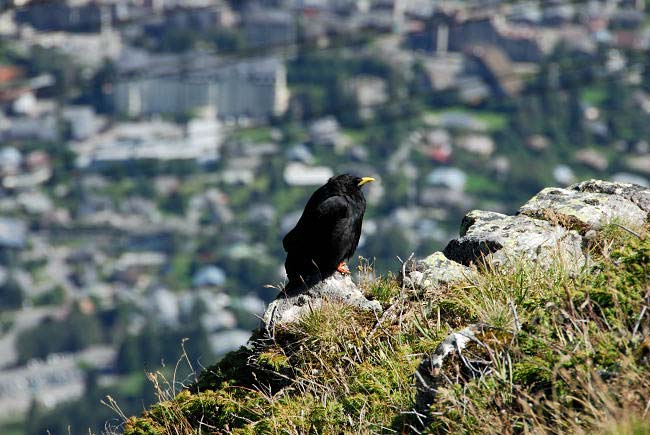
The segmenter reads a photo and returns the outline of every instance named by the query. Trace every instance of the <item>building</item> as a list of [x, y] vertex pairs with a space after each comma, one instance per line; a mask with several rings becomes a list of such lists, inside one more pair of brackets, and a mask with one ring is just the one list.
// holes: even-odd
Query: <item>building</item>
[[49, 409], [60, 403], [76, 399], [84, 395], [84, 371], [82, 367], [87, 366], [99, 369], [106, 369], [111, 366], [116, 356], [116, 351], [105, 346], [96, 346], [74, 354], [52, 354], [44, 361], [36, 360], [24, 366], [4, 370], [0, 375], [0, 416], [12, 418], [19, 414], [27, 412], [34, 399]]
[[517, 96], [520, 93], [524, 86], [523, 80], [516, 74], [513, 64], [508, 57], [502, 50], [495, 46], [487, 45], [473, 45], [466, 48], [469, 58], [476, 61], [475, 72], [480, 75], [496, 95], [503, 95], [511, 97]]
[[498, 15], [486, 13], [469, 14], [460, 10], [449, 10], [437, 9], [425, 22], [423, 26], [409, 33], [409, 43], [412, 48], [432, 52], [443, 54], [449, 51], [458, 52], [464, 52], [468, 46], [479, 44], [495, 46], [505, 51], [509, 58], [518, 62], [535, 62], [539, 60], [546, 48], [540, 42], [540, 32], [530, 26], [516, 25], [508, 22]]
[[244, 13], [242, 17], [244, 31], [246, 39], [247, 45], [253, 48], [274, 47], [281, 47], [293, 44], [296, 40], [297, 31], [296, 20], [292, 12], [284, 10], [272, 9], [266, 9], [254, 7]]
[[38, 2], [34, 2], [24, 7], [17, 10], [15, 18], [18, 23], [30, 25], [36, 29], [42, 31], [57, 31], [96, 32], [100, 29], [102, 22], [102, 6], [96, 3], [90, 3], [78, 5], [71, 5], [67, 2], [62, 0], [54, 0], [46, 3]]
[[242, 62], [224, 67], [217, 75], [217, 115], [223, 118], [230, 118], [247, 117], [255, 119], [267, 118], [271, 116], [279, 116], [285, 113], [288, 107], [289, 97], [286, 75], [286, 68], [280, 60], [273, 58]]
[[64, 107], [61, 115], [68, 125], [69, 127], [71, 137], [76, 140], [83, 140], [97, 133], [102, 126], [102, 123], [91, 106], [79, 106], [72, 105]]
[[212, 117], [192, 119], [182, 128], [175, 124], [159, 121], [119, 123], [111, 129], [83, 140], [72, 144], [78, 156], [77, 166], [82, 168], [101, 169], [115, 165], [138, 161], [170, 161], [193, 160], [199, 162], [209, 162], [218, 160], [222, 139], [221, 122]]
[[457, 87], [459, 84], [459, 77], [463, 74], [466, 67], [466, 60], [464, 55], [460, 53], [442, 53], [421, 59], [421, 74], [418, 78], [422, 86], [428, 90], [439, 91]]
[[364, 21], [365, 27], [373, 28], [382, 31], [401, 33], [402, 29], [404, 28], [405, 18], [404, 16], [406, 4], [406, 0], [372, 0], [367, 8]]
[[59, 139], [59, 125], [56, 116], [51, 113], [46, 113], [38, 116], [17, 116], [9, 118], [0, 117], [0, 140], [26, 140], [55, 141]]
[[346, 89], [354, 98], [359, 108], [359, 116], [363, 119], [371, 119], [374, 115], [374, 110], [387, 102], [389, 98], [388, 91], [388, 85], [386, 81], [379, 77], [364, 75], [359, 75], [349, 80], [346, 84]]
[[285, 168], [283, 173], [285, 182], [291, 186], [317, 186], [326, 183], [334, 174], [331, 168], [324, 166], [309, 166], [296, 162], [289, 162]]
[[120, 33], [110, 28], [97, 33], [71, 33], [58, 31], [52, 32], [23, 32], [22, 38], [30, 45], [42, 47], [46, 49], [51, 49], [58, 50], [70, 56], [76, 62], [81, 65], [93, 68], [99, 68], [106, 59], [115, 60], [120, 54], [122, 50], [122, 42]]
[[188, 114], [199, 109], [210, 108], [222, 119], [237, 119], [242, 118], [263, 119], [284, 114], [288, 107], [289, 93], [286, 81], [286, 68], [278, 58], [255, 59], [229, 63], [212, 56], [206, 56], [193, 53], [189, 55], [167, 56], [155, 56], [134, 65], [126, 63], [122, 65], [120, 76], [116, 83], [114, 97], [115, 111], [133, 117], [157, 114]]

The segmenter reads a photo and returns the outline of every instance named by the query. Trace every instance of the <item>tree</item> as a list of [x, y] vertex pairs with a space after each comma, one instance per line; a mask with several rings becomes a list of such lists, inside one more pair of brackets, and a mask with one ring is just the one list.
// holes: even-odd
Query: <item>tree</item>
[[90, 99], [91, 97], [91, 103], [95, 108], [98, 113], [112, 113], [114, 108], [113, 105], [113, 86], [116, 78], [117, 72], [115, 65], [111, 62], [106, 60], [100, 69], [95, 74], [92, 81]]
[[187, 198], [180, 192], [176, 190], [176, 191], [171, 192], [171, 194], [163, 199], [160, 204], [160, 209], [168, 213], [175, 214], [181, 216], [185, 215], [187, 206]]
[[119, 373], [125, 374], [141, 370], [143, 369], [142, 357], [137, 337], [129, 334], [124, 340], [119, 347], [116, 359], [116, 368]]
[[0, 307], [7, 309], [13, 309], [21, 307], [23, 300], [23, 293], [21, 287], [13, 277], [9, 277], [1, 287], [0, 285]]
[[20, 361], [24, 363], [33, 358], [44, 358], [51, 353], [64, 352], [75, 352], [102, 341], [101, 327], [97, 318], [81, 312], [78, 306], [74, 306], [66, 318], [62, 320], [47, 318], [34, 328], [23, 331], [19, 336], [16, 345]]

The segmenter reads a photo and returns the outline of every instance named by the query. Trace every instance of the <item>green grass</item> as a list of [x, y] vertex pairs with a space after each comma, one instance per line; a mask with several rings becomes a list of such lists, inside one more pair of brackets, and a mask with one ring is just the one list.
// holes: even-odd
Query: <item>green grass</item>
[[[161, 401], [138, 417], [130, 417], [124, 424], [124, 434], [182, 434], [199, 433], [267, 434], [340, 433], [411, 433], [415, 427], [422, 433], [596, 433], [647, 434], [650, 423], [647, 407], [650, 400], [650, 317], [639, 317], [650, 296], [650, 239], [646, 229], [638, 229], [640, 238], [614, 225], [605, 228], [586, 246], [594, 261], [592, 269], [576, 274], [560, 260], [547, 271], [534, 264], [519, 262], [507, 270], [485, 267], [469, 281], [424, 291], [403, 288], [394, 277], [370, 279], [361, 284], [368, 295], [380, 301], [386, 312], [379, 318], [336, 303], [327, 304], [269, 338], [257, 333], [255, 345], [229, 354], [220, 363], [201, 372], [197, 385], [176, 395], [161, 387], [159, 377], [152, 377]], [[417, 394], [412, 377], [424, 354], [432, 352], [447, 335], [470, 324], [489, 325], [467, 349], [464, 356], [490, 370], [472, 371], [458, 358], [451, 358], [435, 378], [437, 393], [430, 408], [417, 410], [430, 418], [420, 421], [415, 415]]]
[[607, 96], [606, 90], [601, 88], [589, 87], [584, 89], [581, 96], [583, 101], [588, 104], [595, 106], [599, 106], [603, 103]]
[[368, 129], [353, 129], [349, 128], [347, 129], [343, 129], [343, 133], [349, 137], [354, 144], [366, 144], [369, 134]]
[[7, 421], [0, 424], [0, 432], [4, 435], [24, 435], [25, 433], [24, 426], [24, 422], [21, 420], [14, 421]]
[[262, 143], [271, 141], [271, 128], [267, 127], [252, 127], [250, 128], [246, 128], [238, 129], [233, 133], [232, 138], [246, 142], [258, 143]]
[[488, 177], [480, 175], [474, 174], [469, 174], [465, 188], [465, 192], [471, 194], [484, 195], [496, 197], [502, 192], [502, 188], [499, 183]]
[[505, 128], [507, 124], [507, 116], [503, 114], [497, 112], [481, 111], [471, 112], [478, 120], [484, 122], [487, 126], [489, 131], [496, 131], [501, 130]]
[[461, 106], [458, 106], [443, 110], [429, 110], [425, 111], [425, 115], [430, 115], [439, 116], [445, 113], [456, 113], [470, 115], [486, 125], [488, 131], [492, 132], [502, 130], [506, 127], [508, 120], [507, 115], [495, 111], [479, 110], [472, 109]]
[[191, 273], [192, 259], [190, 255], [184, 253], [173, 256], [170, 262], [169, 272], [165, 275], [164, 280], [172, 289], [186, 289], [191, 287]]

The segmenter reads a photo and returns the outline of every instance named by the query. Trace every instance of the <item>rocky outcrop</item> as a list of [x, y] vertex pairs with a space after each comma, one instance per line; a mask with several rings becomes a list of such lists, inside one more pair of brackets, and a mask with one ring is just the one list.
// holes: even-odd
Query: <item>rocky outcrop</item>
[[593, 192], [619, 196], [627, 200], [632, 202], [648, 214], [650, 214], [650, 188], [628, 183], [612, 182], [594, 179], [582, 182], [571, 185], [568, 189], [580, 192]]
[[353, 281], [349, 275], [343, 275], [337, 272], [335, 274], [311, 287], [289, 293], [281, 292], [273, 302], [267, 308], [262, 318], [262, 329], [271, 333], [275, 327], [295, 322], [305, 315], [318, 308], [325, 302], [329, 301], [343, 303], [362, 310], [374, 311], [379, 313], [382, 311], [381, 304], [377, 301], [368, 300]]
[[[521, 207], [517, 215], [509, 216], [493, 212], [475, 210], [466, 215], [461, 224], [460, 237], [451, 241], [443, 251], [446, 258], [464, 265], [487, 263], [498, 266], [510, 264], [514, 260], [531, 260], [547, 268], [558, 257], [578, 269], [588, 261], [582, 251], [583, 241], [582, 236], [591, 230], [598, 230], [606, 225], [614, 223], [634, 228], [646, 225], [650, 211], [650, 189], [627, 183], [618, 183], [596, 180], [589, 180], [565, 188], [545, 188]], [[445, 274], [441, 270], [436, 274]]]
[[[647, 224], [650, 216], [650, 189], [632, 184], [590, 180], [567, 187], [544, 189], [523, 205], [515, 217], [493, 212], [474, 210], [466, 215], [461, 224], [460, 237], [451, 241], [442, 253], [436, 253], [424, 260], [414, 262], [417, 266], [404, 276], [404, 283], [426, 288], [467, 278], [473, 270], [465, 266], [487, 263], [496, 266], [506, 266], [522, 259], [535, 262], [544, 267], [552, 266], [557, 257], [564, 259], [565, 264], [578, 270], [589, 261], [583, 250], [583, 238], [609, 224], [619, 224], [631, 231]], [[459, 331], [451, 333], [434, 351], [424, 357], [414, 375], [417, 392], [416, 401], [417, 412], [426, 415], [440, 385], [451, 381], [462, 382], [475, 374], [487, 373], [490, 358], [480, 356], [481, 352], [508, 341], [516, 331], [507, 331], [487, 325], [471, 325]]]
[[582, 191], [569, 189], [551, 188], [546, 188], [536, 195], [523, 206], [519, 210], [522, 214], [539, 219], [543, 219], [566, 228], [575, 229], [583, 234], [592, 229], [597, 230], [608, 224], [615, 222], [622, 224], [635, 226], [645, 221], [647, 213], [632, 201], [619, 194], [609, 194], [596, 191]]
[[436, 252], [421, 260], [412, 261], [405, 269], [403, 278], [403, 283], [405, 287], [421, 290], [429, 290], [442, 285], [461, 281], [471, 277], [474, 273], [473, 269], [458, 263], [449, 259], [441, 252]]
[[465, 265], [480, 264], [485, 261], [497, 266], [510, 264], [521, 259], [534, 261], [546, 266], [551, 265], [555, 258], [559, 255], [565, 256], [573, 264], [579, 265], [584, 264], [585, 259], [581, 249], [581, 238], [577, 232], [571, 231], [543, 220], [531, 218], [523, 215], [509, 216], [498, 213], [475, 210], [467, 214], [464, 218], [461, 225], [461, 237], [451, 241], [443, 251], [445, 256], [452, 260]]

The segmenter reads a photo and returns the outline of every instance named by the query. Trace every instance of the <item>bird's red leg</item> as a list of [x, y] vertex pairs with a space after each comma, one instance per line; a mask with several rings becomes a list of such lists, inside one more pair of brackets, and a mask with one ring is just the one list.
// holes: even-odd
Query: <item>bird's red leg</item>
[[344, 275], [349, 275], [350, 273], [350, 271], [346, 263], [342, 261], [337, 267], [337, 271]]

